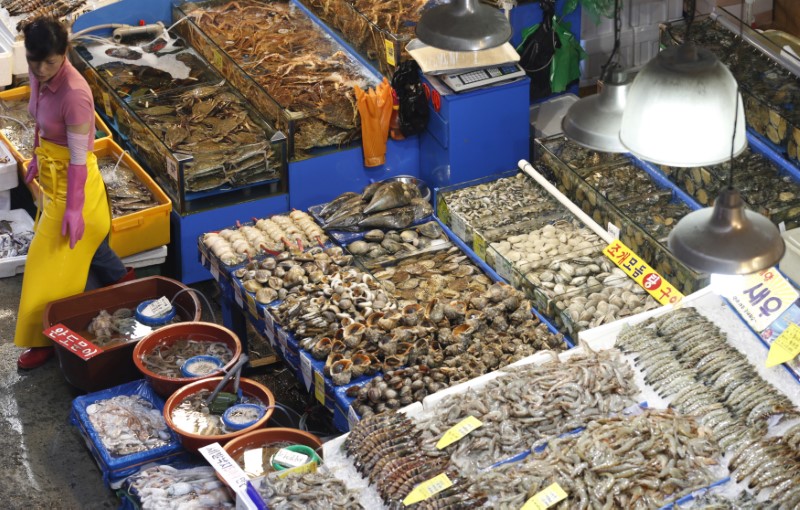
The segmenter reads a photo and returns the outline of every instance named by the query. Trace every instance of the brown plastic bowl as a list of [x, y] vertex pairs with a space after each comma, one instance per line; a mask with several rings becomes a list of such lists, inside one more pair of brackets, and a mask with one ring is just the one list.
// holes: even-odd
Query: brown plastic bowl
[[318, 437], [310, 433], [298, 429], [288, 428], [264, 428], [247, 433], [232, 440], [224, 446], [225, 451], [235, 460], [238, 462], [238, 458], [243, 455], [245, 451], [249, 449], [258, 448], [271, 444], [285, 442], [307, 446], [315, 450], [320, 458], [322, 458], [322, 442]]
[[[43, 328], [46, 329], [60, 322], [74, 331], [86, 330], [89, 323], [102, 309], [112, 313], [121, 308], [135, 308], [143, 301], [164, 296], [173, 299], [177, 309], [177, 314], [184, 321], [200, 321], [202, 309], [194, 292], [180, 292], [188, 288], [181, 282], [161, 276], [151, 276], [94, 290], [52, 302], [46, 305], [43, 317]], [[53, 343], [63, 375], [70, 384], [84, 391], [93, 392], [142, 378], [134, 363], [132, 355], [136, 342], [128, 342], [103, 349], [103, 352], [85, 361], [60, 344]]]
[[[172, 419], [172, 411], [186, 398], [203, 390], [213, 391], [223, 378], [219, 377], [211, 377], [194, 382], [180, 388], [167, 399], [163, 411], [163, 415], [167, 424], [178, 436], [183, 447], [192, 452], [196, 452], [201, 447], [217, 442], [224, 446], [230, 440], [256, 430], [264, 426], [274, 412], [275, 398], [270, 390], [256, 381], [241, 377], [240, 388], [245, 395], [256, 398], [265, 403], [268, 407], [263, 417], [251, 426], [241, 430], [221, 435], [203, 435], [187, 432], [180, 429], [175, 425]], [[234, 382], [230, 381], [223, 390], [232, 392]]]
[[[213, 323], [199, 322], [184, 322], [163, 327], [151, 333], [142, 339], [135, 347], [133, 353], [133, 360], [136, 366], [153, 388], [155, 392], [165, 399], [179, 388], [193, 382], [212, 377], [230, 369], [237, 361], [242, 353], [242, 345], [237, 335], [228, 329]], [[169, 345], [186, 338], [205, 341], [224, 342], [233, 352], [233, 358], [219, 370], [205, 376], [188, 378], [184, 377], [174, 378], [162, 376], [147, 369], [142, 360], [144, 356], [148, 355], [160, 345], [165, 344]]]

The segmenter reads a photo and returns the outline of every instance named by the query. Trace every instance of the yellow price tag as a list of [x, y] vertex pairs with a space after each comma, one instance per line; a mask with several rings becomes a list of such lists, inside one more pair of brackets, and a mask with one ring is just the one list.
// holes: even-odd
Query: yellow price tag
[[800, 352], [800, 327], [792, 322], [778, 337], [775, 341], [771, 344], [766, 362], [766, 367], [772, 367], [793, 360]]
[[246, 295], [246, 299], [248, 311], [256, 318], [260, 317], [259, 316], [257, 310], [256, 303], [254, 297], [248, 292]]
[[469, 416], [445, 432], [437, 443], [436, 448], [440, 450], [458, 441], [476, 429], [482, 426], [482, 422], [473, 416]]
[[444, 198], [440, 196], [438, 199], [437, 210], [437, 215], [442, 222], [446, 225], [450, 226], [450, 216], [449, 212], [448, 207]]
[[212, 56], [212, 61], [213, 65], [217, 68], [221, 70], [223, 61], [221, 54], [217, 51], [213, 51]]
[[476, 254], [480, 258], [485, 261], [486, 259], [486, 241], [477, 231], [473, 233], [473, 249]]
[[619, 240], [614, 240], [603, 250], [604, 254], [633, 279], [662, 305], [678, 303], [685, 296], [668, 282], [657, 272], [653, 269], [636, 254]]
[[524, 504], [521, 510], [544, 510], [567, 498], [567, 493], [556, 483], [552, 484], [536, 494]]
[[798, 299], [799, 294], [785, 278], [773, 267], [747, 276], [738, 285], [738, 289], [729, 291], [726, 296], [733, 307], [757, 333], [763, 332]]
[[283, 470], [277, 472], [276, 476], [281, 479], [294, 474], [300, 475], [308, 473], [312, 473], [317, 471], [317, 463], [312, 461], [308, 463], [294, 468]]
[[403, 505], [408, 506], [423, 501], [452, 486], [452, 482], [444, 472], [435, 477], [421, 483], [414, 488], [403, 501]]
[[325, 405], [325, 383], [324, 378], [322, 373], [318, 371], [314, 371], [315, 398], [323, 405]]
[[392, 66], [397, 66], [396, 61], [395, 46], [393, 42], [387, 39], [384, 39], [385, 49], [385, 54], [387, 63]]
[[109, 94], [106, 92], [102, 92], [102, 97], [104, 108], [104, 110], [106, 114], [109, 118], [113, 118], [113, 112], [111, 108], [111, 103]]

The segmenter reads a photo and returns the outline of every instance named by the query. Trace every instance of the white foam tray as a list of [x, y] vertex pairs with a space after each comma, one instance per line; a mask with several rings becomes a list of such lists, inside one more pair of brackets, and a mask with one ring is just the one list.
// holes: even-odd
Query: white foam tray
[[19, 184], [16, 161], [8, 148], [5, 144], [0, 143], [0, 190], [9, 190], [15, 188]]
[[[6, 220], [11, 222], [12, 230], [18, 232], [28, 230], [33, 230], [34, 221], [24, 209], [15, 209], [13, 210], [0, 210], [0, 220]], [[0, 278], [10, 277], [23, 272], [25, 264], [26, 256], [18, 256], [2, 259], [0, 259]]]
[[166, 245], [162, 245], [162, 246], [149, 250], [128, 256], [122, 259], [122, 261], [126, 267], [141, 268], [161, 264], [165, 262], [166, 260], [168, 249]]

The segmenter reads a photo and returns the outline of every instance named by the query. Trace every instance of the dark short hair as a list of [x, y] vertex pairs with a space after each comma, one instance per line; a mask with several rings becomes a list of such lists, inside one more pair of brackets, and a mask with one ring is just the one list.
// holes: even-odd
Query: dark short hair
[[51, 17], [38, 17], [24, 27], [23, 31], [25, 48], [29, 55], [29, 59], [33, 61], [41, 61], [52, 55], [65, 55], [68, 45], [68, 33], [66, 27], [57, 20]]

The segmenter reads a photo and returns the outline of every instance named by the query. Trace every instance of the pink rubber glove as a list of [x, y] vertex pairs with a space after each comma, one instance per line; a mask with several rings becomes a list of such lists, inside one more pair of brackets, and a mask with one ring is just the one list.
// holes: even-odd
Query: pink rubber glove
[[31, 161], [29, 163], [27, 171], [24, 179], [26, 184], [31, 183], [38, 175], [38, 167], [37, 156], [35, 152], [36, 149], [39, 145], [38, 126], [35, 130], [34, 139], [33, 153]]
[[67, 184], [66, 207], [62, 223], [62, 236], [69, 235], [70, 243], [70, 248], [73, 249], [77, 242], [82, 238], [85, 227], [82, 211], [85, 200], [85, 185], [87, 177], [87, 165], [81, 165], [69, 164], [67, 174]]

